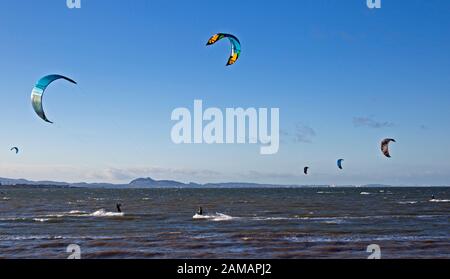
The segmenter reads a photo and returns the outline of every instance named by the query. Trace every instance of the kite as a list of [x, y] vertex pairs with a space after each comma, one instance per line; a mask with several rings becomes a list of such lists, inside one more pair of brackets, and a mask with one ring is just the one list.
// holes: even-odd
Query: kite
[[70, 82], [74, 84], [78, 84], [75, 81], [67, 77], [59, 75], [49, 75], [40, 79], [36, 84], [32, 91], [31, 96], [32, 105], [34, 110], [39, 117], [45, 121], [49, 123], [53, 123], [46, 116], [44, 112], [43, 107], [42, 101], [43, 99], [43, 95], [47, 87], [53, 82], [60, 79], [63, 79]]
[[343, 169], [342, 162], [345, 160], [343, 159], [339, 159], [337, 162], [337, 164], [338, 168], [342, 170]]
[[381, 149], [383, 153], [386, 157], [391, 158], [391, 156], [389, 152], [389, 144], [392, 142], [396, 142], [396, 140], [394, 139], [386, 138], [388, 139], [384, 139], [381, 144]]
[[227, 63], [227, 66], [232, 65], [237, 61], [241, 53], [241, 46], [240, 42], [237, 37], [234, 36], [234, 35], [222, 33], [219, 33], [214, 35], [207, 41], [207, 46], [215, 44], [218, 41], [224, 38], [226, 38], [230, 41], [231, 47], [231, 53]]

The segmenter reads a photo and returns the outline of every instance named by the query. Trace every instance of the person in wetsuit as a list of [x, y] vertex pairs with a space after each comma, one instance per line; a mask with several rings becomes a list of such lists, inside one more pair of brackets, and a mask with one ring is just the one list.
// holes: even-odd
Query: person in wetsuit
[[120, 213], [122, 212], [121, 207], [122, 206], [119, 202], [118, 204], [116, 204], [117, 211]]

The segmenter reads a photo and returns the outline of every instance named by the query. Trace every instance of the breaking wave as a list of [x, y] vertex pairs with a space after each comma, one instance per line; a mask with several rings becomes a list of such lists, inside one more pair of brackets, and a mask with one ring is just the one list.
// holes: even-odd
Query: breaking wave
[[232, 220], [237, 218], [225, 214], [219, 213], [215, 213], [217, 214], [207, 214], [203, 215], [195, 214], [193, 217], [193, 219], [199, 220], [203, 220], [220, 221], [227, 221]]

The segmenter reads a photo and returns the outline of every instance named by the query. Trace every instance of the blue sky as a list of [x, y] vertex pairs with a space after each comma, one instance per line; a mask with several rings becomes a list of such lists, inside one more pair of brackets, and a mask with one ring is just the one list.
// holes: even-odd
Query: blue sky
[[[0, 177], [78, 181], [126, 182], [140, 176], [198, 182], [235, 181], [293, 184], [350, 184], [383, 183], [398, 185], [450, 185], [450, 109], [450, 2], [435, 0], [383, 0], [381, 10], [369, 10], [363, 0], [246, 1], [238, 4], [227, 1], [82, 0], [82, 9], [69, 10], [63, 0], [19, 1], [1, 0], [0, 5], [0, 77], [2, 81], [1, 98]], [[279, 153], [271, 156], [259, 155], [259, 145], [176, 145], [171, 142], [170, 132], [174, 122], [170, 120], [171, 111], [178, 107], [192, 108], [195, 99], [202, 99], [205, 107], [253, 107], [280, 108], [281, 144]], [[55, 73], [64, 74], [78, 81], [78, 86], [56, 81], [45, 94], [46, 114], [55, 124], [50, 126], [34, 115], [29, 98], [34, 83], [42, 76]], [[241, 58], [231, 67], [224, 67], [229, 53], [229, 46], [225, 41], [207, 48], [204, 43], [216, 32], [231, 33], [239, 37], [243, 48]], [[387, 136], [398, 140], [392, 147], [392, 159], [383, 158], [378, 143]], [[336, 170], [337, 158], [345, 158], [345, 171]], [[301, 175], [304, 165], [312, 167], [309, 177]], [[8, 150], [13, 146], [19, 146], [22, 152], [17, 156]]]

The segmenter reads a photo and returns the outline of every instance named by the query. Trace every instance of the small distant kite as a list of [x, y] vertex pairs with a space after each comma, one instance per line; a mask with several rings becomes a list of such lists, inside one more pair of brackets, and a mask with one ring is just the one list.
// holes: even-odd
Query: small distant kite
[[227, 63], [227, 66], [232, 65], [237, 61], [241, 53], [241, 46], [240, 42], [237, 37], [234, 36], [234, 35], [222, 33], [219, 33], [214, 35], [208, 40], [207, 45], [207, 46], [215, 44], [218, 41], [224, 38], [226, 38], [230, 41], [231, 47], [231, 53]]
[[304, 174], [307, 175], [308, 175], [309, 167], [304, 167]]
[[60, 79], [63, 79], [70, 82], [74, 84], [78, 84], [76, 82], [69, 78], [64, 76], [58, 75], [49, 75], [40, 79], [35, 86], [32, 91], [31, 98], [33, 108], [36, 113], [40, 118], [49, 123], [53, 123], [47, 118], [44, 112], [42, 103], [43, 95], [47, 87], [53, 82]]
[[389, 150], [389, 144], [392, 142], [396, 143], [396, 140], [394, 139], [386, 138], [388, 139], [384, 139], [381, 144], [381, 150], [384, 155], [389, 158], [391, 158], [391, 156]]
[[19, 152], [19, 148], [17, 147], [13, 147], [9, 150], [11, 151], [15, 151], [16, 154], [20, 153]]
[[342, 170], [343, 168], [342, 164], [344, 160], [345, 159], [339, 159], [338, 161], [337, 159], [337, 164], [338, 168]]

